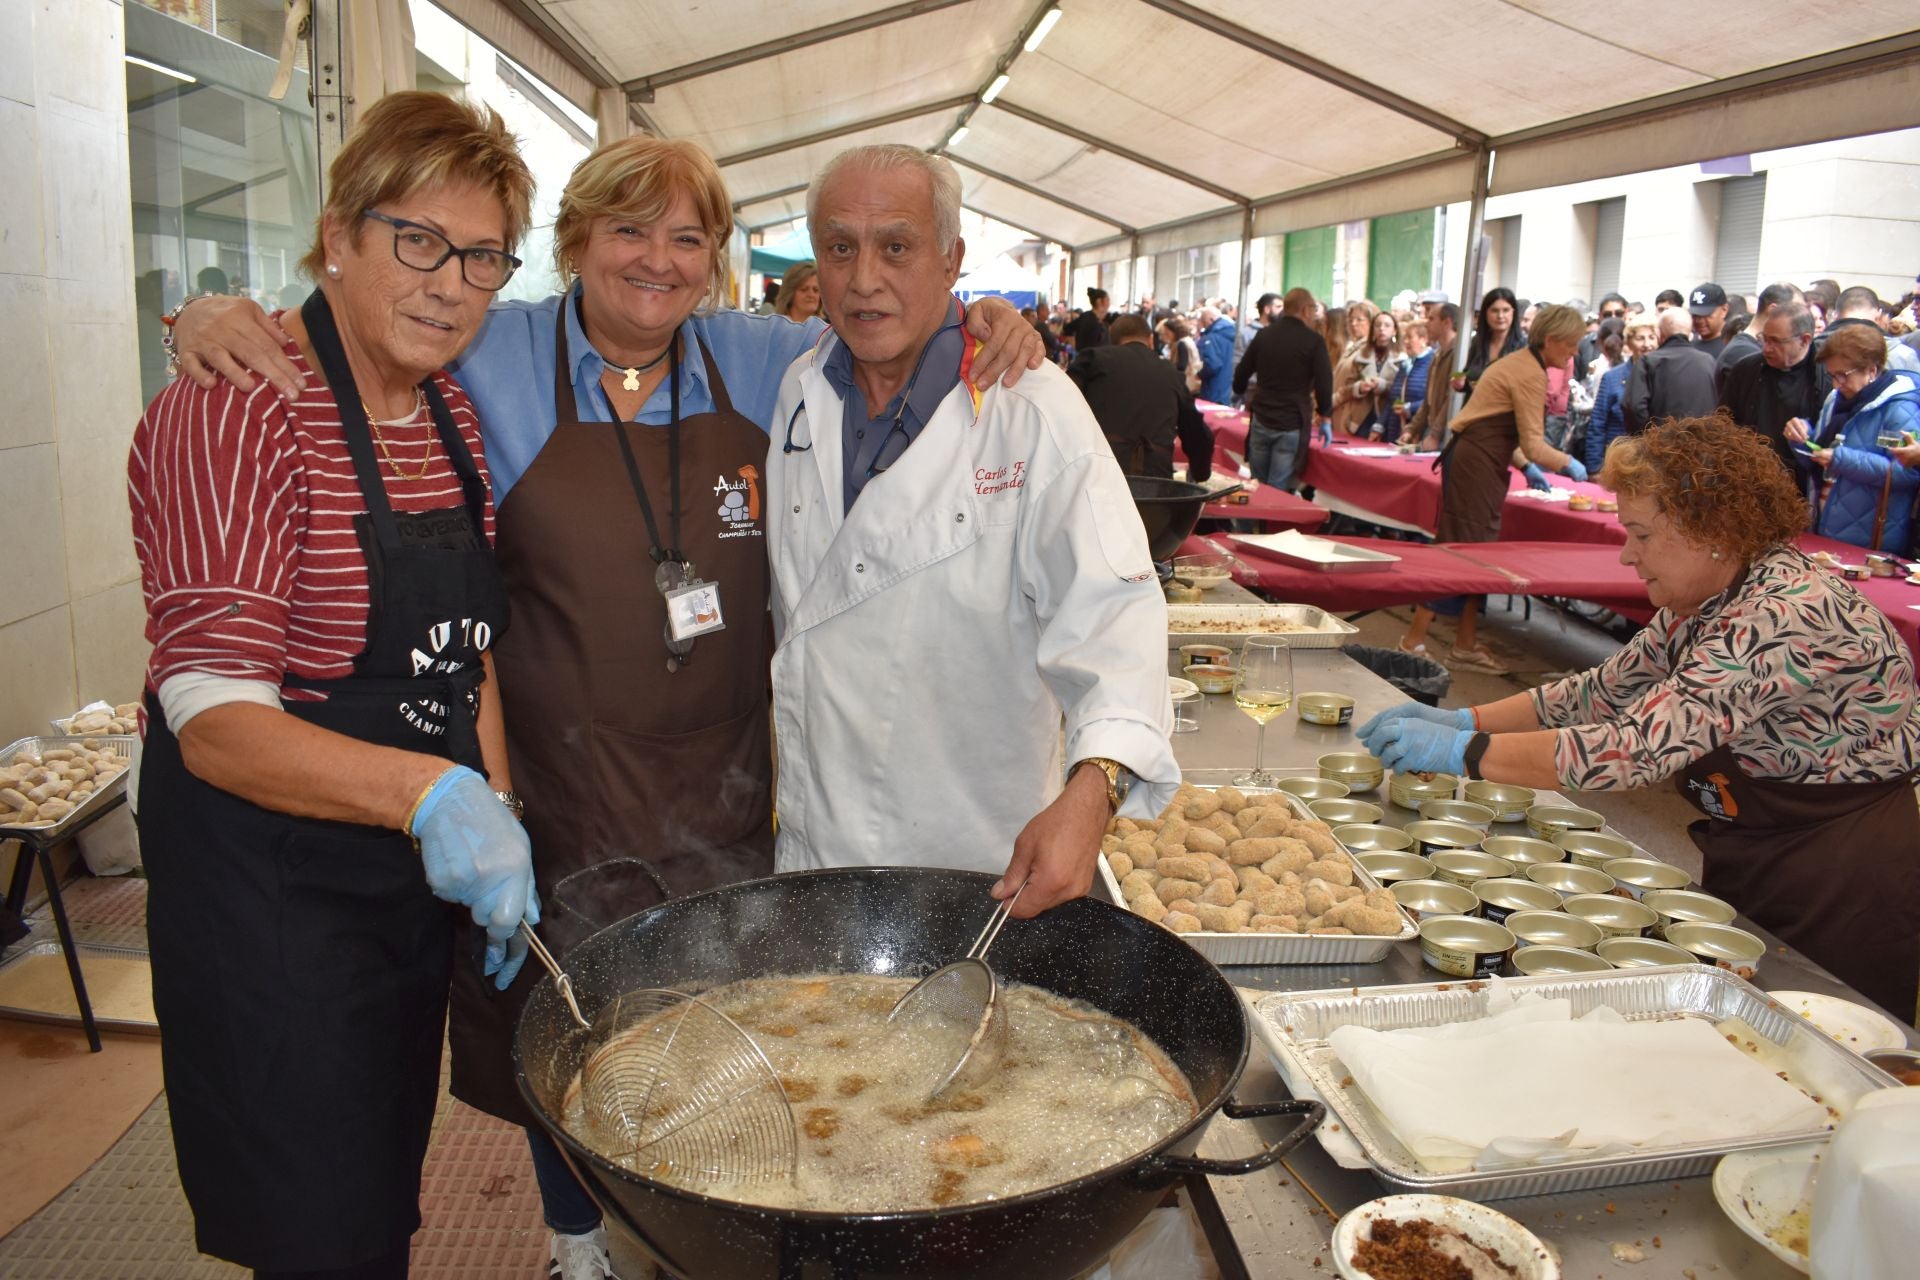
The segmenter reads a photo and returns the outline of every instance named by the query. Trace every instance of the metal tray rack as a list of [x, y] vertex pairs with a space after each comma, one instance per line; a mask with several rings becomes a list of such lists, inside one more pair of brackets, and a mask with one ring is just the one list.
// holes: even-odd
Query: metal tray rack
[[[1396, 943], [1413, 940], [1419, 935], [1416, 922], [1402, 909], [1400, 931], [1392, 935], [1318, 935], [1198, 932], [1179, 936], [1216, 965], [1258, 965], [1365, 964], [1380, 961]], [[1188, 770], [1182, 779], [1186, 784], [1210, 790], [1229, 784], [1237, 770]], [[1112, 902], [1126, 908], [1118, 882], [1103, 856], [1097, 859], [1098, 872]], [[1262, 788], [1240, 788], [1249, 795], [1283, 795], [1298, 817], [1311, 820], [1314, 815], [1297, 796]], [[1342, 844], [1341, 849], [1353, 863], [1356, 883], [1369, 890], [1382, 887]]]
[[[56, 822], [15, 825], [0, 822], [0, 837], [12, 838], [30, 835], [38, 840], [53, 843], [63, 838], [63, 833], [90, 820], [89, 816], [107, 805], [109, 798], [124, 792], [131, 769], [124, 766], [113, 778], [90, 794], [68, 814]], [[130, 767], [136, 739], [127, 735], [42, 735], [20, 739], [0, 751], [0, 766], [10, 765], [17, 753], [26, 751], [38, 756], [48, 749], [80, 747], [85, 744], [95, 744], [97, 749], [110, 752]]]
[[[1412, 1156], [1362, 1093], [1341, 1083], [1347, 1072], [1326, 1040], [1340, 1026], [1357, 1025], [1384, 1030], [1472, 1021], [1485, 1016], [1486, 984], [1454, 982], [1268, 995], [1256, 1005], [1254, 1026], [1286, 1073], [1296, 1069], [1360, 1146], [1379, 1181], [1394, 1190], [1492, 1200], [1706, 1175], [1724, 1153], [1823, 1139], [1831, 1126], [1764, 1134], [1706, 1144], [1649, 1148], [1630, 1155], [1610, 1155], [1514, 1169], [1435, 1172]], [[1742, 979], [1714, 966], [1690, 965], [1505, 980], [1511, 989], [1570, 999], [1574, 1017], [1605, 1005], [1631, 1020], [1691, 1017], [1719, 1022], [1737, 1017], [1779, 1050], [1792, 1081], [1844, 1116], [1858, 1098], [1877, 1088], [1899, 1087], [1896, 1082]]]
[[[1303, 604], [1200, 604], [1168, 605], [1168, 649], [1174, 650], [1185, 644], [1235, 645], [1254, 635], [1278, 640], [1291, 648], [1339, 648], [1359, 630], [1356, 626], [1321, 608]], [[1256, 629], [1260, 624], [1278, 621], [1310, 628], [1299, 632], [1263, 632]]]

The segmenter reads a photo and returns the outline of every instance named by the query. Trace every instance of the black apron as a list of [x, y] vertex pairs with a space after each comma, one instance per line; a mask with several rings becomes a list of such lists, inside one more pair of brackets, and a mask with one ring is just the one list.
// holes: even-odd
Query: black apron
[[[676, 895], [772, 874], [769, 570], [759, 479], [768, 448], [768, 433], [733, 408], [717, 365], [697, 341], [715, 408], [679, 421], [677, 451], [671, 428], [583, 419], [574, 395], [566, 323], [567, 299], [556, 314], [555, 430], [498, 509], [497, 551], [516, 622], [496, 653], [516, 791], [523, 799], [543, 912], [540, 936], [559, 956], [599, 928], [660, 900], [646, 876], [625, 876], [641, 896], [596, 879], [627, 857], [648, 862]], [[483, 1111], [532, 1128], [536, 1123], [513, 1079], [511, 1047], [519, 1010], [545, 971], [529, 964], [505, 993], [465, 964], [455, 967], [450, 1028], [453, 1094]], [[702, 577], [719, 585], [726, 627], [698, 637], [687, 665], [669, 673], [663, 633], [667, 616], [648, 551], [656, 536], [677, 546]], [[672, 507], [676, 451], [681, 505], [676, 538]], [[655, 518], [650, 532], [635, 493], [637, 481]], [[617, 433], [623, 433], [635, 461], [630, 474]], [[569, 875], [586, 891], [569, 893]]]
[[[154, 995], [177, 1160], [201, 1251], [261, 1270], [325, 1270], [356, 1265], [402, 1248], [419, 1225], [418, 1190], [436, 1101], [455, 917], [464, 913], [432, 896], [410, 837], [394, 830], [296, 817], [257, 806], [191, 775], [155, 694], [149, 690], [139, 806], [143, 854], [150, 883], [148, 924]], [[389, 505], [367, 424], [323, 294], [316, 292], [303, 309], [310, 338], [337, 401], [367, 514], [359, 518], [370, 589], [366, 646], [346, 678], [318, 682], [287, 676], [287, 686], [325, 694], [322, 701], [285, 700], [287, 714], [361, 741], [439, 756], [484, 772], [475, 727], [483, 648], [507, 625], [505, 595], [484, 536], [486, 487], [436, 388], [423, 384], [432, 419], [464, 488], [464, 505], [426, 513], [396, 514]]]
[[1689, 825], [1689, 833], [1704, 855], [1703, 885], [1903, 1021], [1913, 1021], [1920, 984], [1920, 821], [1911, 776], [1874, 783], [1796, 783], [1754, 778], [1743, 771], [1729, 748], [1721, 746], [1688, 767], [1675, 782], [1682, 795], [1708, 816]]

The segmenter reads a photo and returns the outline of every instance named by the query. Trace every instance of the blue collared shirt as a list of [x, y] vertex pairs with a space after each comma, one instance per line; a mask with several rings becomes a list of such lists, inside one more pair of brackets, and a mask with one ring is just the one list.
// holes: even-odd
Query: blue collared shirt
[[[578, 283], [571, 291], [536, 302], [512, 301], [493, 305], [473, 342], [450, 367], [472, 399], [479, 413], [496, 506], [528, 469], [556, 428], [553, 387], [556, 352], [554, 337], [556, 309], [566, 302], [566, 327], [573, 391], [582, 419], [611, 422], [614, 416], [599, 380], [606, 365], [588, 341], [571, 300], [578, 293]], [[817, 340], [827, 326], [817, 318], [800, 325], [781, 317], [728, 310], [691, 316], [681, 327], [682, 338], [696, 338], [714, 358], [736, 411], [768, 431], [785, 369]], [[683, 419], [715, 408], [705, 365], [691, 340], [681, 364], [681, 410]], [[671, 389], [664, 378], [635, 419], [648, 426], [665, 426], [671, 419]]]
[[[877, 414], [870, 414], [864, 394], [854, 376], [852, 351], [842, 342], [833, 346], [822, 373], [843, 399], [843, 493], [846, 510], [850, 510], [878, 462], [880, 471], [892, 465], [905, 452], [958, 381], [965, 344], [962, 307], [957, 300], [950, 304], [947, 320], [925, 346], [918, 375]], [[896, 413], [900, 416], [897, 430], [892, 423]], [[899, 395], [907, 396], [904, 409]]]

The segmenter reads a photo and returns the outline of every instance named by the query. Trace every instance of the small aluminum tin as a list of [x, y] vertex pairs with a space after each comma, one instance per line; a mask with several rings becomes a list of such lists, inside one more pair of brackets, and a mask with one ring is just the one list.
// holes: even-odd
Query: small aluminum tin
[[1512, 914], [1525, 911], [1554, 911], [1561, 905], [1559, 895], [1552, 889], [1521, 878], [1505, 877], [1477, 881], [1470, 887], [1482, 903], [1484, 918], [1503, 924]]
[[1563, 896], [1607, 894], [1614, 887], [1612, 879], [1603, 872], [1566, 863], [1547, 863], [1525, 867], [1524, 874], [1526, 878], [1555, 890]]
[[1593, 952], [1555, 945], [1533, 944], [1518, 946], [1509, 959], [1508, 967], [1513, 976], [1535, 976], [1547, 974], [1569, 974], [1598, 972], [1615, 968], [1613, 964]]
[[1208, 664], [1230, 666], [1234, 652], [1230, 647], [1206, 643], [1191, 643], [1178, 647], [1182, 657], [1182, 665]]
[[1605, 864], [1601, 869], [1616, 880], [1616, 891], [1642, 901], [1648, 891], [1679, 890], [1691, 882], [1687, 872], [1673, 865], [1653, 859], [1634, 857], [1615, 859]]
[[1759, 937], [1731, 925], [1688, 921], [1674, 923], [1667, 929], [1667, 941], [1690, 954], [1701, 962], [1730, 970], [1737, 977], [1750, 980], [1757, 974], [1767, 946]]
[[1656, 935], [1665, 938], [1673, 925], [1684, 922], [1731, 924], [1738, 914], [1731, 904], [1711, 895], [1689, 890], [1650, 890], [1641, 895], [1641, 901], [1660, 917], [1656, 930]]
[[1530, 830], [1538, 837], [1551, 840], [1566, 830], [1598, 830], [1604, 826], [1604, 818], [1599, 813], [1561, 804], [1537, 804], [1529, 808], [1525, 820]]
[[1424, 779], [1415, 773], [1395, 772], [1389, 785], [1389, 800], [1400, 807], [1416, 811], [1423, 801], [1431, 799], [1452, 798], [1456, 793], [1459, 781], [1457, 775], [1440, 773]]
[[1300, 693], [1296, 699], [1296, 712], [1301, 720], [1324, 726], [1337, 726], [1350, 724], [1353, 718], [1355, 699], [1348, 695], [1323, 692]]
[[1566, 850], [1570, 861], [1574, 864], [1596, 870], [1603, 870], [1606, 862], [1635, 857], [1639, 851], [1629, 842], [1617, 836], [1601, 831], [1579, 830], [1566, 830], [1552, 837], [1552, 842]]
[[[1407, 824], [1403, 829], [1414, 840], [1413, 851], [1428, 858], [1443, 852], [1476, 849], [1485, 833], [1476, 828], [1455, 823], [1428, 821], [1416, 821]], [[1471, 881], [1460, 881], [1464, 885]]]
[[1480, 908], [1479, 901], [1469, 888], [1438, 879], [1401, 881], [1389, 887], [1398, 904], [1418, 921], [1441, 916], [1476, 916]]
[[1430, 967], [1459, 978], [1484, 979], [1500, 975], [1516, 943], [1514, 935], [1503, 926], [1471, 916], [1441, 916], [1423, 920], [1420, 926], [1420, 946], [1423, 957]]
[[1207, 694], [1222, 694], [1231, 692], [1235, 674], [1231, 667], [1194, 664], [1183, 668], [1183, 675]]
[[1465, 799], [1492, 809], [1497, 823], [1517, 823], [1525, 820], [1527, 810], [1535, 803], [1536, 795], [1533, 789], [1522, 786], [1478, 780], [1466, 782], [1463, 794]]
[[1898, 562], [1891, 557], [1874, 554], [1869, 554], [1866, 559], [1869, 570], [1873, 577], [1894, 577], [1901, 576], [1901, 570]]
[[1598, 926], [1556, 910], [1515, 912], [1502, 923], [1524, 944], [1556, 946], [1591, 952], [1604, 936]]
[[1866, 581], [1872, 576], [1871, 569], [1865, 565], [1842, 564], [1839, 568], [1842, 578], [1851, 581]]
[[1565, 850], [1554, 844], [1534, 837], [1515, 835], [1490, 836], [1480, 845], [1484, 851], [1505, 859], [1524, 871], [1527, 866], [1556, 864], [1565, 861]]
[[1351, 852], [1395, 852], [1411, 850], [1413, 839], [1398, 828], [1375, 824], [1347, 824], [1334, 829], [1332, 835]]
[[1316, 818], [1333, 826], [1376, 823], [1383, 815], [1382, 807], [1368, 802], [1343, 797], [1309, 800], [1308, 807]]
[[1493, 820], [1493, 811], [1485, 806], [1463, 800], [1445, 799], [1435, 799], [1422, 802], [1418, 811], [1423, 820], [1459, 823], [1477, 828], [1484, 834], [1491, 827]]
[[1692, 954], [1671, 944], [1649, 937], [1621, 937], [1604, 938], [1595, 948], [1597, 954], [1618, 968], [1646, 967], [1676, 964], [1690, 964], [1696, 961]]
[[1477, 850], [1445, 849], [1422, 852], [1435, 866], [1435, 878], [1470, 889], [1480, 881], [1504, 878], [1512, 873], [1511, 864]]
[[1320, 756], [1317, 761], [1320, 777], [1344, 783], [1352, 792], [1366, 792], [1378, 787], [1385, 775], [1385, 770], [1378, 758], [1364, 752], [1341, 752]]
[[1659, 918], [1652, 909], [1630, 899], [1616, 897], [1606, 893], [1573, 895], [1562, 901], [1561, 910], [1570, 916], [1587, 921], [1599, 927], [1604, 935], [1612, 937], [1644, 937], [1653, 927]]
[[1351, 789], [1343, 783], [1319, 777], [1294, 776], [1281, 778], [1273, 784], [1276, 789], [1293, 795], [1304, 801], [1346, 799]]
[[1905, 1049], [1871, 1050], [1863, 1054], [1866, 1060], [1879, 1069], [1902, 1080], [1902, 1073], [1920, 1071], [1920, 1051]]
[[1431, 879], [1435, 873], [1434, 865], [1427, 859], [1405, 851], [1380, 851], [1355, 855], [1355, 860], [1381, 884], [1389, 886], [1402, 881]]

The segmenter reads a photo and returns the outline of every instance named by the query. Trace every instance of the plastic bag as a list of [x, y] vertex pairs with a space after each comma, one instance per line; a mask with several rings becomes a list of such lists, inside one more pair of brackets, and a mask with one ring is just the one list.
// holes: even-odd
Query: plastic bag
[[1105, 1266], [1088, 1280], [1219, 1280], [1219, 1273], [1198, 1223], [1183, 1202], [1179, 1206], [1154, 1210], [1116, 1249]]
[[1437, 706], [1450, 687], [1451, 674], [1445, 666], [1432, 659], [1391, 649], [1352, 645], [1347, 645], [1342, 652], [1410, 698], [1429, 706]]

